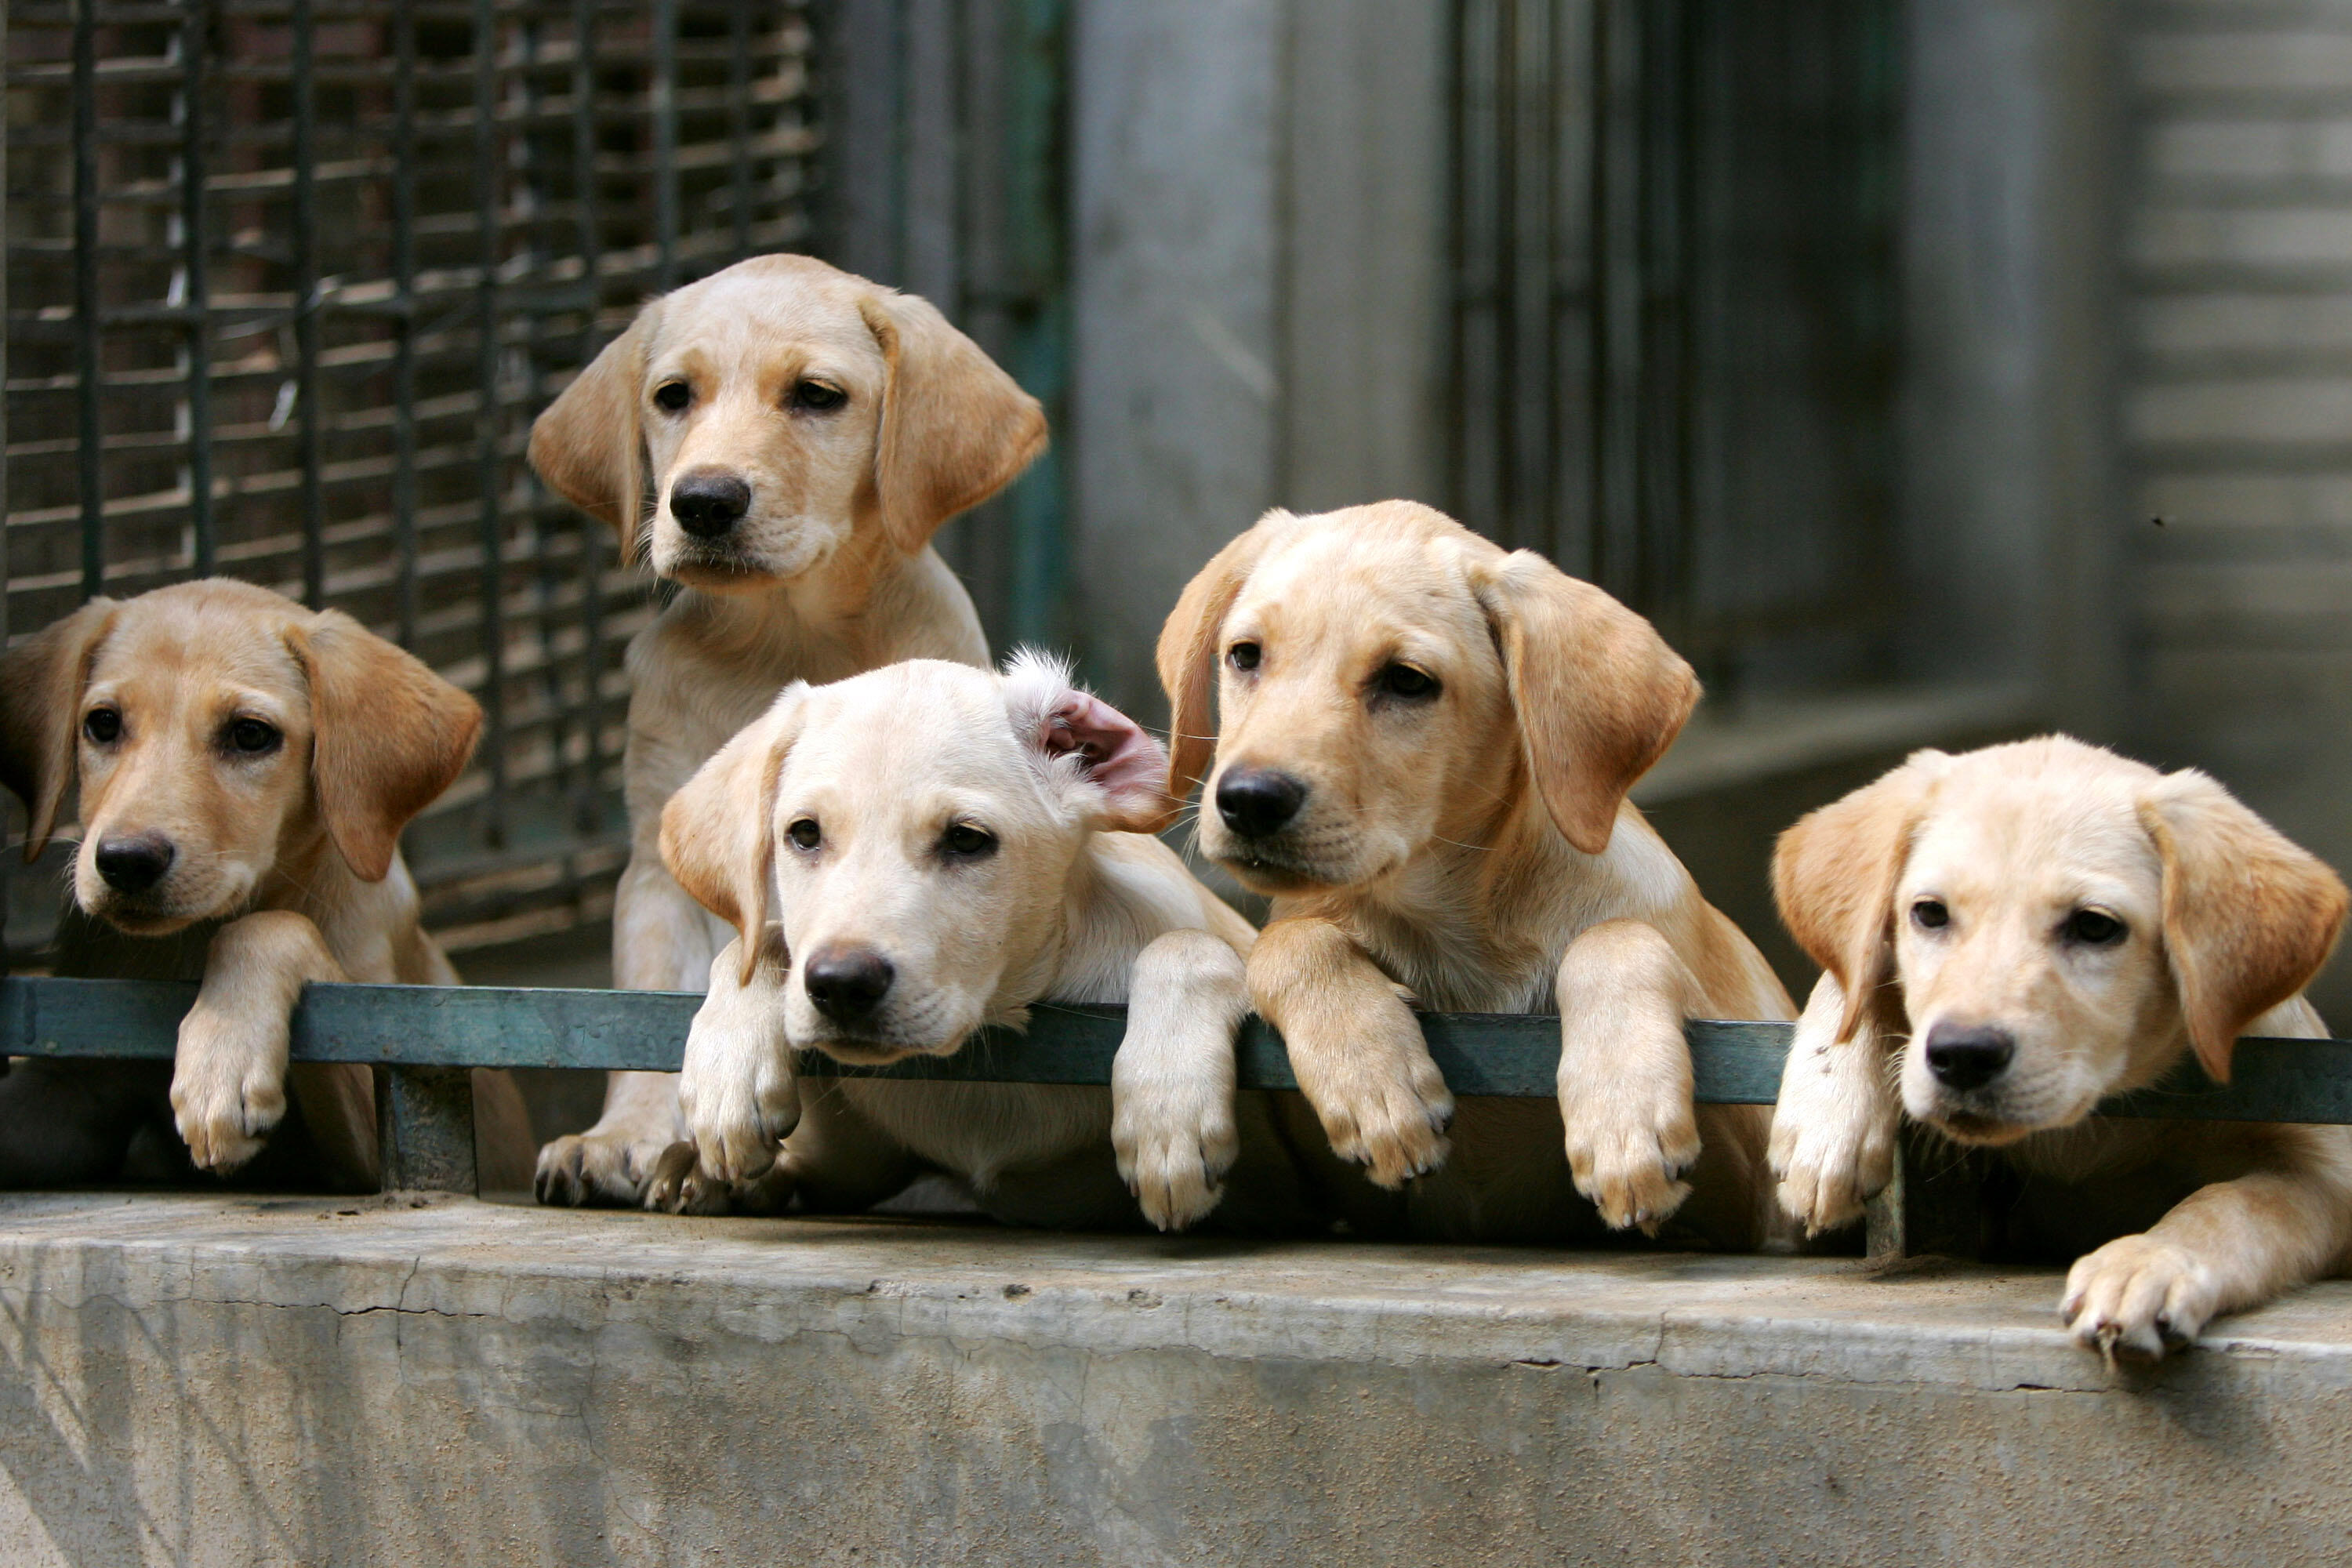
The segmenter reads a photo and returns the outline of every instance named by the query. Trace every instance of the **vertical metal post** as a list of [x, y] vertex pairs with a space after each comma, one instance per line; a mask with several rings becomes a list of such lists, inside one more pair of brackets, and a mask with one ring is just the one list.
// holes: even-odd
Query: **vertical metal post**
[[100, 595], [104, 589], [105, 518], [101, 385], [101, 315], [99, 265], [100, 215], [97, 136], [95, 0], [75, 0], [73, 15], [72, 94], [74, 199], [74, 262], [79, 463], [80, 550], [82, 589], [85, 598]]
[[750, 42], [751, 0], [729, 0], [730, 49], [728, 105], [730, 150], [730, 195], [733, 237], [731, 259], [743, 260], [751, 252], [750, 85]]
[[180, 39], [182, 130], [180, 158], [183, 244], [182, 306], [188, 313], [184, 349], [186, 355], [187, 469], [193, 564], [195, 576], [210, 576], [215, 569], [216, 544], [213, 508], [210, 387], [211, 351], [207, 258], [205, 66], [209, 42], [210, 0], [185, 0]]
[[[572, 117], [577, 217], [577, 242], [583, 285], [578, 363], [584, 367], [602, 348], [599, 322], [603, 295], [601, 232], [598, 212], [597, 142], [595, 114], [595, 0], [572, 0], [574, 53], [572, 80]], [[604, 709], [600, 686], [605, 665], [601, 530], [569, 513], [578, 544], [583, 625], [584, 667], [583, 688], [583, 762], [574, 803], [575, 824], [582, 832], [599, 832], [604, 826], [603, 775]]]
[[487, 720], [484, 747], [492, 784], [484, 804], [485, 834], [492, 847], [503, 847], [508, 777], [504, 666], [502, 494], [505, 476], [499, 308], [500, 162], [497, 120], [499, 74], [495, 0], [476, 0], [473, 7], [475, 180], [478, 246], [477, 302], [479, 480], [480, 634], [484, 668], [481, 700]]
[[[0, 330], [0, 650], [5, 650], [9, 636], [7, 517], [9, 506], [6, 400], [6, 333]], [[6, 850], [13, 836], [5, 830], [17, 805], [0, 797], [0, 975], [8, 971], [5, 930], [12, 879], [8, 864], [16, 858]], [[5, 322], [7, 300], [5, 237], [7, 229], [5, 180], [0, 180], [0, 322]], [[0, 111], [0, 172], [7, 167], [7, 115]], [[6, 56], [6, 7], [0, 5], [0, 68], [4, 68]], [[0, 1053], [0, 1077], [6, 1076], [6, 1057]], [[0, 110], [5, 108], [5, 87], [0, 87]]]
[[374, 1071], [377, 1112], [380, 1184], [383, 1190], [476, 1194], [478, 1186], [471, 1069], [460, 1068], [378, 1067]]
[[677, 0], [657, 0], [652, 10], [653, 47], [650, 102], [655, 163], [653, 173], [657, 256], [656, 285], [665, 292], [678, 283], [677, 256], [679, 224], [678, 181], [677, 164], [677, 121], [676, 101]]
[[1938, 1143], [1918, 1127], [1906, 1122], [1896, 1142], [1893, 1180], [1865, 1205], [1865, 1253], [1873, 1259], [1936, 1255], [1971, 1260], [1983, 1256], [1989, 1233], [1981, 1170], [1977, 1156], [1948, 1143]]
[[293, 266], [295, 349], [295, 416], [299, 458], [304, 599], [314, 609], [325, 604], [324, 509], [320, 479], [322, 421], [319, 402], [319, 288], [317, 271], [316, 149], [314, 46], [315, 25], [310, 0], [294, 0], [291, 39]]
[[[1066, 225], [1061, 175], [1064, 160], [1064, 69], [1068, 27], [1066, 0], [1014, 0], [1015, 23], [1008, 41], [1007, 154], [1012, 163], [1005, 184], [1007, 247], [1026, 307], [1015, 317], [1010, 369], [1057, 422], [1066, 405], [1070, 332], [1066, 295]], [[1008, 496], [1014, 552], [1008, 595], [1009, 639], [1049, 644], [1061, 638], [1066, 563], [1062, 459], [1057, 447], [1049, 447]], [[906, 73], [902, 60], [894, 74], [902, 81]]]
[[400, 645], [414, 649], [418, 617], [415, 397], [416, 394], [415, 199], [415, 0], [398, 0], [394, 16], [394, 164], [392, 253], [395, 302], [393, 379], [394, 463], [392, 493], [397, 552], [396, 616]]

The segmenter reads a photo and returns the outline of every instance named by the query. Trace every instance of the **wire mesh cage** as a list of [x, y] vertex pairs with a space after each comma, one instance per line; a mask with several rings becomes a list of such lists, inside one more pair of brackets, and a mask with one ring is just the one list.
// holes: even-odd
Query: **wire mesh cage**
[[[806, 244], [812, 123], [807, 16], [798, 0], [455, 0], [12, 4], [7, 25], [5, 625], [36, 630], [94, 593], [126, 595], [193, 575], [229, 574], [346, 611], [408, 647], [480, 699], [488, 719], [475, 766], [408, 835], [428, 921], [458, 948], [594, 918], [606, 905], [625, 844], [617, 793], [624, 698], [620, 649], [650, 612], [649, 588], [595, 525], [540, 489], [521, 457], [531, 416], [653, 294], [757, 253]], [[54, 917], [54, 879], [15, 879], [9, 945], [37, 948]]]

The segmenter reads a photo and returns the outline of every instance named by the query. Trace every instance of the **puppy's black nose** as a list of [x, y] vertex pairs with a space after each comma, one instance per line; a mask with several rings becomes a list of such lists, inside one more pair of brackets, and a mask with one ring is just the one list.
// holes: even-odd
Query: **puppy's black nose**
[[1230, 830], [1244, 837], [1263, 837], [1278, 832], [1295, 818], [1308, 795], [1307, 785], [1289, 775], [1271, 769], [1234, 769], [1223, 774], [1216, 788], [1216, 803], [1221, 817]]
[[727, 534], [747, 512], [751, 500], [751, 487], [740, 478], [722, 470], [695, 470], [680, 477], [672, 483], [668, 508], [685, 531], [698, 538], [710, 539]]
[[896, 973], [890, 962], [880, 953], [864, 947], [827, 947], [810, 956], [804, 967], [803, 983], [812, 1002], [822, 1014], [838, 1023], [854, 1023], [868, 1017], [891, 988]]
[[1950, 1089], [1965, 1091], [1981, 1088], [2005, 1070], [2015, 1054], [2015, 1039], [2009, 1031], [1991, 1026], [1958, 1026], [1940, 1022], [1929, 1031], [1926, 1047], [1927, 1064], [1936, 1079]]
[[168, 871], [176, 855], [172, 841], [157, 834], [146, 834], [101, 841], [95, 852], [95, 865], [105, 882], [119, 892], [136, 894], [152, 888]]

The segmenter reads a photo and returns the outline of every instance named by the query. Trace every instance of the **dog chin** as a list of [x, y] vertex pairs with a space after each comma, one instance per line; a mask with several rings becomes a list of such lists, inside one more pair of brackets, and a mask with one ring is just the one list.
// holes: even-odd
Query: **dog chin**
[[1967, 1146], [1990, 1148], [2016, 1143], [2037, 1133], [2067, 1126], [2082, 1119], [2082, 1110], [2056, 1116], [2021, 1115], [2012, 1109], [1940, 1103], [1923, 1110], [1914, 1110], [1912, 1115], [1957, 1142]]
[[732, 555], [715, 552], [680, 552], [658, 570], [661, 575], [702, 592], [723, 595], [753, 594], [767, 591], [788, 577]]
[[824, 1037], [801, 1042], [820, 1050], [845, 1065], [860, 1067], [885, 1067], [914, 1058], [925, 1056], [942, 1057], [952, 1054], [961, 1042], [960, 1038], [943, 1045], [917, 1045], [845, 1037]]
[[85, 899], [80, 903], [85, 913], [130, 936], [150, 938], [172, 935], [208, 917], [205, 912], [186, 913], [142, 906], [117, 900], [94, 904]]
[[1209, 857], [1254, 892], [1272, 896], [1311, 893], [1351, 885], [1357, 879], [1345, 870], [1318, 865], [1274, 848], [1230, 840], [1221, 844], [1203, 843], [1202, 848]]

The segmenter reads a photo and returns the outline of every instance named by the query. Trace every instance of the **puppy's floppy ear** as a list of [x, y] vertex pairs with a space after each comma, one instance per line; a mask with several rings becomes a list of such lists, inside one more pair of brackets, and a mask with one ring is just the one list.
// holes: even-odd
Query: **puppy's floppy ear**
[[2158, 851], [2162, 868], [2162, 921], [2166, 951], [2197, 1058], [2215, 1081], [2228, 1081], [2235, 1039], [2253, 1019], [2304, 989], [2332, 952], [2347, 916], [2347, 889], [2334, 871], [2273, 829], [2204, 773], [2185, 770], [2164, 776], [2139, 802], [2138, 816]]
[[1213, 695], [1221, 658], [1220, 632], [1242, 588], [1276, 533], [1297, 520], [1291, 512], [1275, 508], [1217, 552], [1187, 584], [1162, 627], [1157, 645], [1156, 668], [1171, 705], [1170, 757], [1166, 793], [1179, 803], [1185, 799], [1208, 770], [1215, 744]]
[[1045, 447], [1048, 427], [1042, 407], [971, 340], [921, 298], [878, 289], [860, 300], [860, 311], [885, 357], [887, 377], [877, 439], [875, 478], [886, 529], [898, 548], [909, 554], [919, 552], [947, 520], [992, 496], [1019, 475]]
[[1780, 837], [1772, 861], [1773, 891], [1781, 920], [1806, 954], [1836, 979], [1845, 997], [1836, 1038], [1840, 1043], [1851, 1039], [1885, 986], [1894, 980], [1892, 931], [1894, 896], [1915, 830], [1935, 782], [1950, 763], [1943, 752], [1921, 751], [1877, 781], [1806, 816]]
[[1090, 793], [1090, 812], [1102, 830], [1150, 833], [1165, 826], [1181, 807], [1163, 789], [1168, 765], [1166, 751], [1130, 718], [1072, 683], [1067, 668], [1048, 657], [1024, 648], [1007, 661], [1004, 688], [1008, 712], [1019, 739], [1049, 765], [1064, 758], [1075, 760], [1077, 779]]
[[1559, 831], [1582, 853], [1598, 856], [1610, 843], [1618, 809], [1629, 789], [1669, 749], [1696, 703], [1700, 689], [1695, 673], [1644, 619], [1597, 587], [1567, 575], [1534, 551], [1517, 551], [1509, 555], [1475, 586], [1500, 648], [1526, 758], [1535, 784]]
[[387, 874], [404, 826], [454, 784], [473, 752], [482, 724], [482, 711], [474, 699], [406, 652], [338, 610], [320, 611], [307, 629], [289, 632], [287, 638], [310, 683], [313, 729], [311, 773], [320, 811], [331, 839], [355, 876], [377, 882]]
[[0, 781], [25, 802], [29, 819], [24, 857], [28, 863], [37, 858], [53, 833], [66, 791], [75, 778], [81, 697], [97, 648], [112, 626], [119, 607], [115, 601], [100, 596], [0, 658]]
[[768, 896], [774, 866], [775, 815], [782, 766], [801, 729], [808, 685], [798, 681], [783, 689], [768, 710], [715, 752], [664, 806], [658, 842], [664, 861], [682, 887], [706, 908], [735, 926], [741, 937], [742, 983], [749, 984], [757, 966], [768, 915]]
[[543, 481], [565, 499], [615, 530], [622, 561], [633, 558], [644, 509], [644, 440], [641, 397], [649, 345], [661, 306], [658, 300], [646, 304], [627, 330], [604, 349], [533, 422], [528, 447], [529, 462]]

